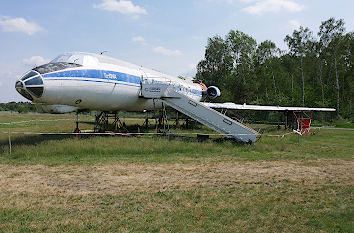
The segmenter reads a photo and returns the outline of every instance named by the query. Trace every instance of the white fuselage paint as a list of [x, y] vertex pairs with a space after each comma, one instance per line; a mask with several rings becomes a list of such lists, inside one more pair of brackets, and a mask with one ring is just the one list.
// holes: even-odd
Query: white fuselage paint
[[[81, 66], [42, 74], [44, 90], [40, 98], [34, 98], [33, 102], [41, 103], [51, 105], [66, 105], [75, 107], [79, 109], [87, 109], [105, 111], [134, 111], [153, 110], [153, 100], [140, 97], [141, 87], [141, 82], [159, 82], [166, 83], [175, 87], [179, 92], [183, 93], [196, 101], [200, 101], [202, 94], [202, 89], [200, 85], [192, 82], [184, 80], [149, 69], [104, 56], [86, 53], [67, 53], [51, 62], [54, 63], [59, 61], [64, 62], [73, 62], [81, 65]], [[156, 105], [157, 109], [161, 107], [161, 101], [157, 100]]]

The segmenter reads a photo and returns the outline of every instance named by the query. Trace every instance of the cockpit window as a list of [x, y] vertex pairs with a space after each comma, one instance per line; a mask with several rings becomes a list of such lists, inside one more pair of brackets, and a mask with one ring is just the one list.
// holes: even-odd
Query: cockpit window
[[31, 101], [33, 101], [33, 97], [26, 91], [23, 89], [17, 89], [20, 94], [26, 98]]
[[45, 88], [41, 87], [27, 87], [27, 90], [32, 93], [35, 97], [39, 98], [41, 97], [43, 93], [43, 89]]
[[37, 75], [37, 73], [32, 71], [30, 72], [26, 75], [21, 78], [21, 80], [25, 80], [36, 75]]
[[36, 98], [41, 98], [42, 95], [44, 91], [44, 85], [42, 77], [37, 71], [32, 70], [19, 80], [16, 82], [15, 87], [18, 92], [24, 97], [29, 100], [32, 101]]
[[51, 61], [51, 63], [55, 63], [66, 62], [68, 63], [70, 58], [72, 55], [73, 54], [64, 54], [60, 55]]
[[27, 81], [25, 81], [25, 85], [42, 85], [43, 83], [42, 79], [38, 76], [36, 77], [35, 77]]
[[33, 69], [41, 74], [43, 74], [56, 71], [65, 69], [70, 68], [81, 67], [82, 65], [74, 63], [60, 62], [52, 63], [53, 61], [52, 62], [41, 66], [39, 66]]
[[50, 63], [59, 63], [63, 62], [66, 63], [70, 63], [83, 64], [84, 55], [79, 53], [66, 53], [61, 55], [60, 55], [51, 61]]

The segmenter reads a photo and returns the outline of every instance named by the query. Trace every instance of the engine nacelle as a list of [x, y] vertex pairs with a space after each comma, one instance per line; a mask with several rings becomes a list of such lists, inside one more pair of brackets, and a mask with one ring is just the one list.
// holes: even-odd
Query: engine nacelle
[[213, 99], [220, 96], [221, 94], [221, 92], [218, 87], [214, 86], [209, 86], [211, 87], [208, 87], [206, 91], [206, 95], [210, 98]]
[[42, 105], [42, 108], [44, 112], [55, 114], [62, 114], [76, 111], [78, 108], [73, 106], [63, 105]]

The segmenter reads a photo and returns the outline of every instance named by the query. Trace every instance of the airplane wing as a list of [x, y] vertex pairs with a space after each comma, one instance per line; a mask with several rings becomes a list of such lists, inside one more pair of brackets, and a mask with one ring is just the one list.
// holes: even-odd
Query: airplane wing
[[315, 111], [332, 112], [337, 110], [333, 108], [318, 108], [298, 107], [292, 107], [272, 106], [251, 105], [245, 104], [237, 104], [229, 102], [223, 103], [211, 103], [203, 102], [203, 104], [211, 108], [218, 109], [242, 110], [254, 110], [275, 111]]

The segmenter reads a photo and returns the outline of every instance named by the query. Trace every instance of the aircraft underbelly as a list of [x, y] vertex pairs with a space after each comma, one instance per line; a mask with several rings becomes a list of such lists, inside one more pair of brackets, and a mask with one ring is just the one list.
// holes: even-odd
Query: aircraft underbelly
[[90, 109], [94, 110], [96, 109], [108, 111], [115, 111], [119, 110], [132, 111], [138, 111], [146, 109], [152, 109], [153, 105], [152, 101], [139, 98], [140, 86], [121, 83], [88, 82], [76, 81], [58, 81], [48, 80], [46, 86], [46, 91], [44, 92], [43, 99], [47, 104], [58, 104], [74, 106], [83, 109]]

